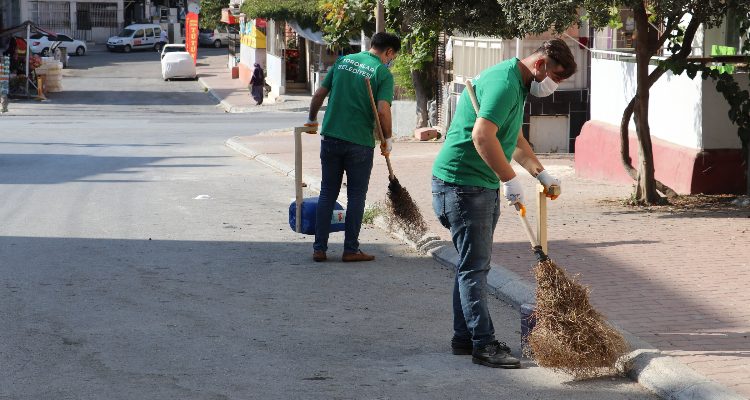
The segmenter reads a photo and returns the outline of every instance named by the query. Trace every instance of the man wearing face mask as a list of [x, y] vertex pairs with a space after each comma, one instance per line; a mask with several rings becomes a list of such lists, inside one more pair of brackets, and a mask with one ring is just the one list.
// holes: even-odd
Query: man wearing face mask
[[[388, 67], [400, 50], [400, 39], [394, 35], [382, 32], [372, 37], [370, 50], [339, 58], [329, 71], [321, 85], [312, 98], [309, 113], [309, 118], [305, 126], [317, 126], [317, 115], [326, 96], [330, 94], [321, 130], [322, 137], [320, 154], [322, 170], [321, 190], [316, 211], [316, 227], [313, 260], [319, 262], [327, 260], [328, 242], [332, 212], [341, 187], [344, 171], [347, 177], [347, 210], [345, 222], [345, 238], [342, 262], [372, 261], [375, 257], [360, 251], [358, 238], [361, 227], [369, 181], [372, 168], [375, 143], [373, 136], [375, 118], [379, 118], [385, 140], [380, 146], [383, 156], [392, 152], [392, 132], [391, 103], [393, 99], [394, 79]], [[378, 116], [373, 113], [365, 79], [370, 79]]]
[[455, 247], [459, 255], [453, 292], [453, 309], [454, 331], [451, 343], [453, 355], [472, 355], [474, 363], [492, 367], [509, 368], [520, 368], [520, 361], [512, 356], [507, 345], [495, 339], [492, 321], [487, 308], [487, 275], [489, 271], [493, 233], [499, 217], [499, 187], [502, 182], [504, 197], [510, 205], [524, 204], [523, 188], [510, 163], [511, 159], [515, 160], [546, 187], [560, 184], [559, 180], [546, 171], [535, 155], [521, 130], [525, 100], [528, 93], [538, 97], [550, 96], [560, 83], [574, 74], [577, 67], [569, 47], [560, 39], [545, 41], [535, 53], [521, 60], [515, 58], [504, 61], [483, 71], [473, 81], [480, 111], [476, 113], [466, 90], [462, 94], [445, 140], [433, 166], [432, 192], [434, 210], [442, 225], [449, 229]]

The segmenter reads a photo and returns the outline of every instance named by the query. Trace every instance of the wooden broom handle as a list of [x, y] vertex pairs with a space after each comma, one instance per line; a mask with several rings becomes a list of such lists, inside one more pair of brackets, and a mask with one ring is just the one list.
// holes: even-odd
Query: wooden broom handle
[[[375, 121], [377, 135], [381, 143], [385, 143], [385, 139], [379, 119], [378, 113], [371, 86], [369, 78], [364, 80], [367, 87], [369, 98]], [[391, 164], [390, 159], [388, 154], [383, 157], [385, 157], [389, 173], [389, 176], [392, 180], [395, 176]]]

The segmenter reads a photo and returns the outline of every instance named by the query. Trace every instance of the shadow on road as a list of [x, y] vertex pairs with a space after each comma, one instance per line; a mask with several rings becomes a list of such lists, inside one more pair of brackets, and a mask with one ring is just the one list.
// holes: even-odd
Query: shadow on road
[[[171, 163], [157, 164], [177, 160], [197, 160], [223, 157], [125, 157], [57, 154], [0, 154], [0, 184], [56, 184], [74, 181], [90, 181], [84, 178], [105, 174], [116, 174], [125, 177], [130, 174], [140, 173], [147, 169], [166, 168], [196, 168], [219, 167], [223, 164], [182, 163], [178, 164]], [[143, 180], [117, 179], [106, 179], [105, 182], [143, 182]], [[33, 175], [27, 172], [33, 170]]]

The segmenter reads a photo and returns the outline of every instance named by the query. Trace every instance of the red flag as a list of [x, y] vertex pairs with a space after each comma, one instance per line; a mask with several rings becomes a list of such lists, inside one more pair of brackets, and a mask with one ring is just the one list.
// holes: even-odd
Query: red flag
[[195, 64], [197, 61], [197, 52], [198, 44], [199, 26], [198, 21], [199, 15], [190, 11], [186, 16], [186, 25], [185, 32], [186, 36], [185, 43], [187, 51], [193, 58]]

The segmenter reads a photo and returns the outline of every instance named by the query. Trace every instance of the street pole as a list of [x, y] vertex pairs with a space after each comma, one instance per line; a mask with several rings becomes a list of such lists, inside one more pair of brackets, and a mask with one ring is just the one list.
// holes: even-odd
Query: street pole
[[384, 13], [383, 0], [377, 0], [377, 4], [375, 12], [376, 22], [376, 33], [383, 32], [385, 31], [385, 24]]
[[25, 93], [28, 98], [29, 95], [29, 79], [30, 79], [29, 75], [30, 71], [29, 67], [31, 47], [30, 42], [30, 24], [27, 24], [26, 41], [26, 55], [25, 72], [26, 80], [25, 89]]

